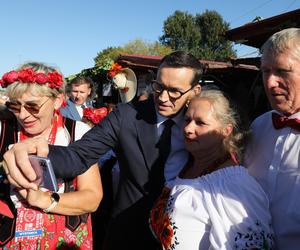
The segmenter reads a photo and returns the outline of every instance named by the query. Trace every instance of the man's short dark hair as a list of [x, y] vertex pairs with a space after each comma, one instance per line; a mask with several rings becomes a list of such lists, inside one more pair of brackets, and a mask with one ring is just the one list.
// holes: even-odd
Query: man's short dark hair
[[203, 66], [198, 59], [191, 54], [184, 51], [176, 51], [172, 53], [163, 57], [159, 65], [159, 68], [165, 67], [180, 68], [184, 67], [191, 68], [194, 72], [194, 78], [191, 84], [193, 86], [199, 84], [203, 74]]
[[89, 100], [93, 100], [91, 99], [95, 98], [96, 92], [96, 87], [93, 81], [90, 77], [84, 76], [77, 76], [68, 83], [65, 89], [66, 94], [69, 95], [70, 95], [71, 91], [72, 91], [72, 87], [73, 85], [76, 86], [84, 84], [87, 84], [91, 89], [91, 93], [88, 98]]

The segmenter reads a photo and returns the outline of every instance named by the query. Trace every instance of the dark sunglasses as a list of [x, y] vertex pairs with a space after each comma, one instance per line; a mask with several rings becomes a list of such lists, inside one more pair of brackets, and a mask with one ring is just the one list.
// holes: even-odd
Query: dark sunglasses
[[40, 105], [39, 105], [35, 103], [29, 103], [21, 104], [20, 102], [16, 101], [7, 101], [5, 104], [8, 109], [14, 113], [20, 113], [22, 107], [24, 107], [29, 113], [34, 114], [38, 114], [43, 105], [51, 98], [48, 98], [47, 100]]

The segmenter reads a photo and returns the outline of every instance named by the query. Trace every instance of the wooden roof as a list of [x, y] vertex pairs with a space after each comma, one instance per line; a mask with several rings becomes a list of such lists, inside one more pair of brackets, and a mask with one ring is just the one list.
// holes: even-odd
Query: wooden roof
[[[121, 64], [125, 66], [139, 68], [157, 69], [159, 65], [160, 61], [162, 57], [160, 56], [152, 56], [138, 55], [122, 54], [116, 61]], [[245, 64], [236, 60], [234, 60], [227, 62], [212, 61], [206, 60], [199, 60], [205, 67], [208, 70], [228, 69], [233, 68], [238, 69], [253, 70], [258, 71], [259, 69], [256, 65]]]
[[296, 27], [300, 28], [300, 9], [299, 9], [279, 15], [249, 23], [237, 28], [229, 30], [225, 33], [225, 37], [229, 40], [239, 43], [258, 48], [260, 48], [267, 39], [273, 34], [283, 29], [292, 27]]

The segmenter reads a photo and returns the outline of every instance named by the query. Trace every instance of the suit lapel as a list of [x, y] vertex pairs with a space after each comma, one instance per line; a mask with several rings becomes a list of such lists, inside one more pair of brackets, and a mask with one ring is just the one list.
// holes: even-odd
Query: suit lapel
[[146, 164], [149, 170], [157, 158], [158, 156], [158, 150], [156, 147], [157, 137], [156, 133], [157, 133], [156, 125], [157, 119], [153, 99], [150, 97], [147, 102], [137, 103], [137, 118], [136, 127], [138, 136], [138, 140], [144, 156]]
[[80, 116], [76, 108], [76, 106], [72, 101], [68, 100], [70, 103], [70, 105], [68, 107], [70, 111], [71, 115], [72, 116], [74, 120], [81, 120]]

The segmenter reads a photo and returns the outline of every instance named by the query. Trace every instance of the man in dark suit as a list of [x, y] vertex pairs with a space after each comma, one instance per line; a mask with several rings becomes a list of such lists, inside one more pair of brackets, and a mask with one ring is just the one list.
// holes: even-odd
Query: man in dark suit
[[81, 120], [83, 115], [83, 110], [87, 107], [92, 107], [92, 100], [94, 97], [95, 93], [94, 88], [94, 84], [91, 78], [89, 77], [78, 76], [70, 81], [67, 86], [66, 89], [66, 94], [70, 97], [67, 101], [67, 105], [64, 107], [60, 109], [61, 114], [65, 117], [69, 118], [73, 120]]
[[[40, 156], [49, 156], [58, 177], [69, 177], [79, 175], [98, 160], [99, 156], [103, 154], [110, 149], [114, 149], [116, 153], [120, 167], [120, 180], [113, 210], [113, 217], [108, 231], [105, 249], [154, 249], [156, 245], [148, 226], [148, 218], [150, 209], [161, 190], [165, 181], [175, 178], [188, 159], [188, 154], [184, 148], [182, 128], [184, 121], [185, 106], [189, 99], [202, 90], [199, 84], [202, 73], [202, 66], [196, 58], [186, 52], [176, 51], [163, 58], [158, 69], [157, 78], [152, 84], [153, 96], [142, 102], [135, 101], [119, 105], [99, 124], [92, 129], [80, 140], [68, 147], [49, 146], [49, 155], [48, 155], [47, 144], [41, 140], [34, 140], [15, 145], [4, 157], [7, 165], [5, 169], [11, 182], [18, 186], [36, 188], [29, 180], [33, 180], [35, 176], [27, 159], [27, 152], [37, 152]], [[164, 164], [160, 159], [160, 152], [157, 145], [166, 126], [164, 122], [172, 118], [171, 137], [171, 150]], [[162, 163], [165, 168], [160, 168]]]

